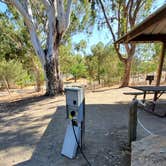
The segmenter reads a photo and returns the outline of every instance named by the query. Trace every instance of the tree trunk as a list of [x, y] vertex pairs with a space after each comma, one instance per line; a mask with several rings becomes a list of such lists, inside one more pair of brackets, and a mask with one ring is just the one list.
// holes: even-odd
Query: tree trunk
[[77, 81], [77, 77], [75, 75], [74, 78], [75, 84]]
[[126, 60], [124, 64], [125, 66], [124, 75], [122, 85], [119, 87], [127, 87], [129, 85], [130, 75], [131, 67], [132, 59], [127, 59], [129, 60]]
[[58, 47], [55, 47], [54, 50], [53, 55], [49, 56], [47, 56], [46, 61], [45, 67], [44, 68], [46, 76], [46, 94], [44, 95], [49, 96], [54, 96], [58, 94], [62, 94], [63, 90], [63, 82], [60, 74], [59, 65], [58, 51]]
[[159, 62], [158, 70], [157, 73], [157, 77], [156, 86], [159, 86], [160, 84], [162, 74], [162, 70], [164, 62], [165, 55], [166, 51], [166, 43], [162, 43], [162, 48], [160, 57]]
[[100, 79], [100, 64], [98, 62], [98, 70], [97, 77], [99, 86], [101, 84]]
[[100, 85], [101, 84], [100, 77], [99, 75], [98, 77], [98, 84]]
[[36, 92], [40, 92], [41, 90], [41, 85], [40, 72], [38, 68], [37, 69], [35, 72], [36, 72], [35, 75], [36, 79], [35, 77], [36, 81]]
[[10, 96], [11, 96], [11, 94], [9, 88], [9, 84], [6, 78], [3, 76], [3, 79], [7, 90]]
[[40, 92], [41, 90], [41, 76], [40, 78], [41, 75], [40, 70], [38, 66], [35, 62], [32, 56], [31, 59], [33, 66], [32, 71], [33, 71], [36, 83], [36, 92]]

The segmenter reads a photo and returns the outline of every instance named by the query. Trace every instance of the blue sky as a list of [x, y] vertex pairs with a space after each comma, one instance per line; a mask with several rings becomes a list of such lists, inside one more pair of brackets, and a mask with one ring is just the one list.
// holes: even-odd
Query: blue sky
[[[111, 36], [110, 32], [107, 28], [98, 30], [96, 25], [93, 29], [93, 31], [92, 35], [89, 36], [84, 33], [76, 34], [78, 35], [73, 36], [72, 40], [74, 43], [78, 43], [79, 41], [83, 39], [87, 41], [87, 53], [88, 53], [92, 52], [90, 50], [91, 46], [96, 44], [101, 41], [105, 44], [106, 44], [111, 41]], [[163, 5], [165, 2], [166, 4], [166, 0], [157, 0], [155, 4], [152, 9], [152, 12]], [[0, 2], [0, 11], [3, 12], [6, 10], [6, 5]]]
[[0, 2], [0, 11], [3, 12], [6, 10], [6, 5], [4, 3]]
[[[110, 31], [109, 32], [108, 28], [102, 29], [100, 31], [96, 29], [98, 28], [96, 26], [93, 30], [93, 34], [90, 36], [88, 36], [82, 33], [83, 34], [79, 34], [74, 36], [72, 41], [76, 43], [80, 42], [79, 41], [83, 39], [87, 41], [88, 44], [87, 49], [87, 53], [91, 53], [90, 49], [92, 45], [94, 45], [101, 41], [102, 42], [105, 44], [109, 43], [109, 41], [110, 43], [112, 39]], [[164, 4], [166, 4], [166, 0], [157, 0], [153, 7], [152, 8], [151, 12], [153, 12]]]

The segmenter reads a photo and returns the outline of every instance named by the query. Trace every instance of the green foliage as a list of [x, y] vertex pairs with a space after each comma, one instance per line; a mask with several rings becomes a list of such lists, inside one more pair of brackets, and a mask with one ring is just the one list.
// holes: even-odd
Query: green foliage
[[100, 42], [98, 44], [93, 46], [92, 48], [92, 52], [93, 54], [89, 56], [86, 56], [85, 61], [87, 68], [87, 74], [89, 79], [92, 80], [98, 80], [99, 84], [100, 83], [102, 79], [106, 84], [110, 84], [118, 82], [121, 79], [122, 75], [124, 69], [122, 64], [119, 60], [114, 49], [112, 45], [108, 46], [104, 46], [104, 44]]
[[70, 73], [70, 69], [72, 62], [72, 57], [71, 48], [71, 44], [69, 41], [68, 44], [64, 45], [61, 45], [59, 48], [60, 61], [60, 65], [61, 71], [63, 74], [68, 74]]
[[[14, 60], [18, 62], [16, 63], [21, 63], [22, 65], [23, 70], [26, 70], [30, 78], [32, 83], [33, 83], [38, 80], [38, 81], [43, 82], [44, 78], [43, 77], [41, 64], [39, 62], [31, 44], [30, 37], [30, 36], [26, 28], [22, 19], [19, 15], [17, 11], [13, 8], [9, 6], [10, 11], [8, 10], [4, 13], [0, 13], [0, 20], [1, 18], [0, 27], [1, 32], [0, 35], [0, 41], [1, 39], [0, 48], [0, 60], [4, 60], [9, 61]], [[22, 84], [27, 82], [25, 81], [21, 81], [23, 82], [18, 83], [17, 81], [17, 84]]]
[[73, 57], [73, 61], [70, 68], [70, 73], [74, 76], [75, 80], [75, 82], [78, 78], [82, 77], [86, 77], [86, 69], [85, 65], [84, 60], [81, 56], [77, 55]]
[[85, 56], [85, 50], [87, 46], [87, 42], [84, 40], [80, 40], [80, 42], [76, 44], [75, 45], [75, 50], [78, 52], [82, 52]]
[[132, 68], [132, 73], [133, 75], [140, 74], [146, 74], [151, 73], [156, 71], [157, 67], [157, 63], [152, 59], [145, 61], [144, 61], [134, 58]]
[[94, 56], [90, 55], [88, 56], [86, 56], [85, 59], [85, 63], [87, 71], [87, 75], [90, 81], [92, 81], [96, 79], [97, 67], [96, 69], [97, 64], [95, 59]]
[[72, 74], [75, 79], [75, 82], [78, 78], [82, 77], [86, 77], [86, 69], [84, 59], [85, 58], [79, 55], [75, 55], [72, 51], [72, 46], [70, 42], [67, 42], [69, 43], [65, 45], [61, 45], [59, 49], [60, 56], [60, 60], [61, 72], [64, 74]]
[[[92, 12], [91, 8], [91, 4], [86, 0], [82, 0], [78, 1], [77, 0], [73, 0], [71, 14], [70, 21], [70, 25], [67, 30], [62, 40], [65, 41], [67, 40], [74, 35], [80, 33], [80, 32], [84, 32], [90, 34], [92, 33], [92, 28], [95, 23], [95, 21], [94, 17], [91, 17], [91, 12]], [[64, 1], [65, 3], [67, 2], [65, 1]]]
[[146, 74], [151, 73], [157, 71], [158, 64], [158, 60], [160, 56], [161, 52], [161, 44], [156, 43], [154, 44], [147, 43], [145, 44], [138, 45], [136, 52], [136, 56], [133, 58], [132, 67], [132, 73], [133, 75], [140, 74]]
[[24, 70], [22, 64], [19, 62], [15, 60], [11, 60], [7, 62], [6, 60], [2, 60], [0, 63], [0, 80], [3, 81], [7, 81], [8, 85], [11, 86], [9, 85], [14, 85], [16, 83], [18, 85], [22, 86], [28, 83], [29, 83], [30, 79], [30, 78], [26, 70]]

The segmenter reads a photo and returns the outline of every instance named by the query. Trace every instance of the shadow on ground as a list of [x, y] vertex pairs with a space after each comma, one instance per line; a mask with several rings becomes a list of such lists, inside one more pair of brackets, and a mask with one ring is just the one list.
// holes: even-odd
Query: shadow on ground
[[[127, 125], [128, 121], [127, 118], [127, 114], [128, 106], [125, 104], [107, 104], [95, 105], [86, 105], [86, 120], [85, 143], [85, 147], [84, 152], [92, 165], [93, 166], [116, 166], [130, 166], [130, 153], [126, 150], [127, 138]], [[18, 131], [18, 133], [13, 133], [12, 131], [8, 131], [6, 136], [4, 132], [4, 139], [10, 136], [15, 136], [17, 137], [9, 140], [9, 146], [31, 146], [37, 144], [33, 153], [30, 159], [26, 161], [18, 163], [14, 166], [85, 166], [87, 165], [85, 161], [79, 151], [76, 158], [72, 160], [65, 157], [61, 155], [61, 150], [66, 129], [67, 121], [66, 123], [65, 107], [63, 106], [58, 107], [56, 112], [52, 115], [51, 120], [46, 129], [39, 142], [37, 142], [37, 135], [35, 132], [40, 125], [39, 125], [34, 129], [26, 129], [23, 131]], [[18, 136], [21, 132], [20, 139], [21, 139], [23, 133], [24, 131], [27, 135], [25, 140], [19, 140]], [[35, 100], [37, 101], [43, 100], [43, 98], [39, 98]], [[26, 106], [31, 103], [26, 102]], [[42, 119], [39, 120], [42, 121]], [[14, 143], [17, 142], [17, 144]]]
[[[1, 103], [0, 106], [0, 151], [5, 150], [9, 148], [20, 147], [25, 147], [30, 148], [35, 146], [38, 142], [39, 138], [38, 134], [39, 132], [39, 128], [40, 128], [46, 124], [46, 122], [45, 121], [51, 118], [51, 114], [46, 114], [40, 117], [33, 115], [30, 111], [29, 106], [31, 106], [36, 103], [39, 102], [39, 104], [47, 98], [43, 96], [39, 96], [37, 97], [33, 97], [18, 101], [7, 103]], [[38, 112], [41, 110], [35, 110], [32, 112]]]
[[[55, 110], [55, 105], [61, 100], [56, 100], [53, 98], [49, 99], [45, 97], [42, 96], [30, 98], [21, 101], [0, 105], [0, 119], [1, 127], [7, 128], [5, 131], [1, 128], [0, 135], [0, 150], [5, 150], [12, 147], [35, 147], [30, 159], [25, 161], [25, 159], [21, 157], [21, 162], [16, 164], [15, 166], [86, 166], [86, 163], [79, 151], [75, 159], [71, 160], [61, 155], [61, 150], [66, 129], [67, 126], [65, 106], [59, 106], [56, 111], [49, 112], [50, 109]], [[84, 152], [92, 165], [93, 166], [130, 166], [130, 154], [126, 147], [127, 143], [128, 113], [129, 107], [127, 103], [121, 102], [114, 104], [90, 104], [86, 105], [86, 117], [85, 146]], [[148, 129], [156, 134], [165, 133], [165, 125], [166, 119], [159, 118], [149, 113], [141, 111], [138, 116], [141, 121]], [[39, 113], [42, 109], [36, 109], [36, 102], [42, 108], [46, 107], [47, 110], [43, 110], [44, 115], [37, 117], [33, 116]], [[42, 137], [39, 137], [38, 130], [43, 126], [47, 126]], [[138, 136], [142, 137], [142, 134], [147, 135], [138, 124]], [[14, 123], [18, 128], [14, 130], [12, 126]], [[30, 123], [35, 123], [32, 126], [26, 125]], [[44, 121], [51, 119], [49, 123]], [[17, 155], [13, 153], [8, 155]], [[31, 108], [35, 109], [30, 112]], [[22, 155], [17, 152], [19, 156]]]

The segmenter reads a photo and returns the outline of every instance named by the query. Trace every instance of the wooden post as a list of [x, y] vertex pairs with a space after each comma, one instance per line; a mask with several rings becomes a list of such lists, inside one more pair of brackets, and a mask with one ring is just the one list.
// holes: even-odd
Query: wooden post
[[129, 120], [128, 133], [129, 145], [131, 145], [131, 142], [136, 140], [137, 134], [137, 110], [138, 102], [137, 100], [133, 100], [130, 105], [129, 114]]
[[157, 77], [156, 86], [159, 86], [160, 84], [161, 77], [163, 64], [164, 63], [164, 59], [166, 50], [166, 42], [163, 42], [162, 45], [162, 49], [159, 61], [159, 64], [158, 68]]

